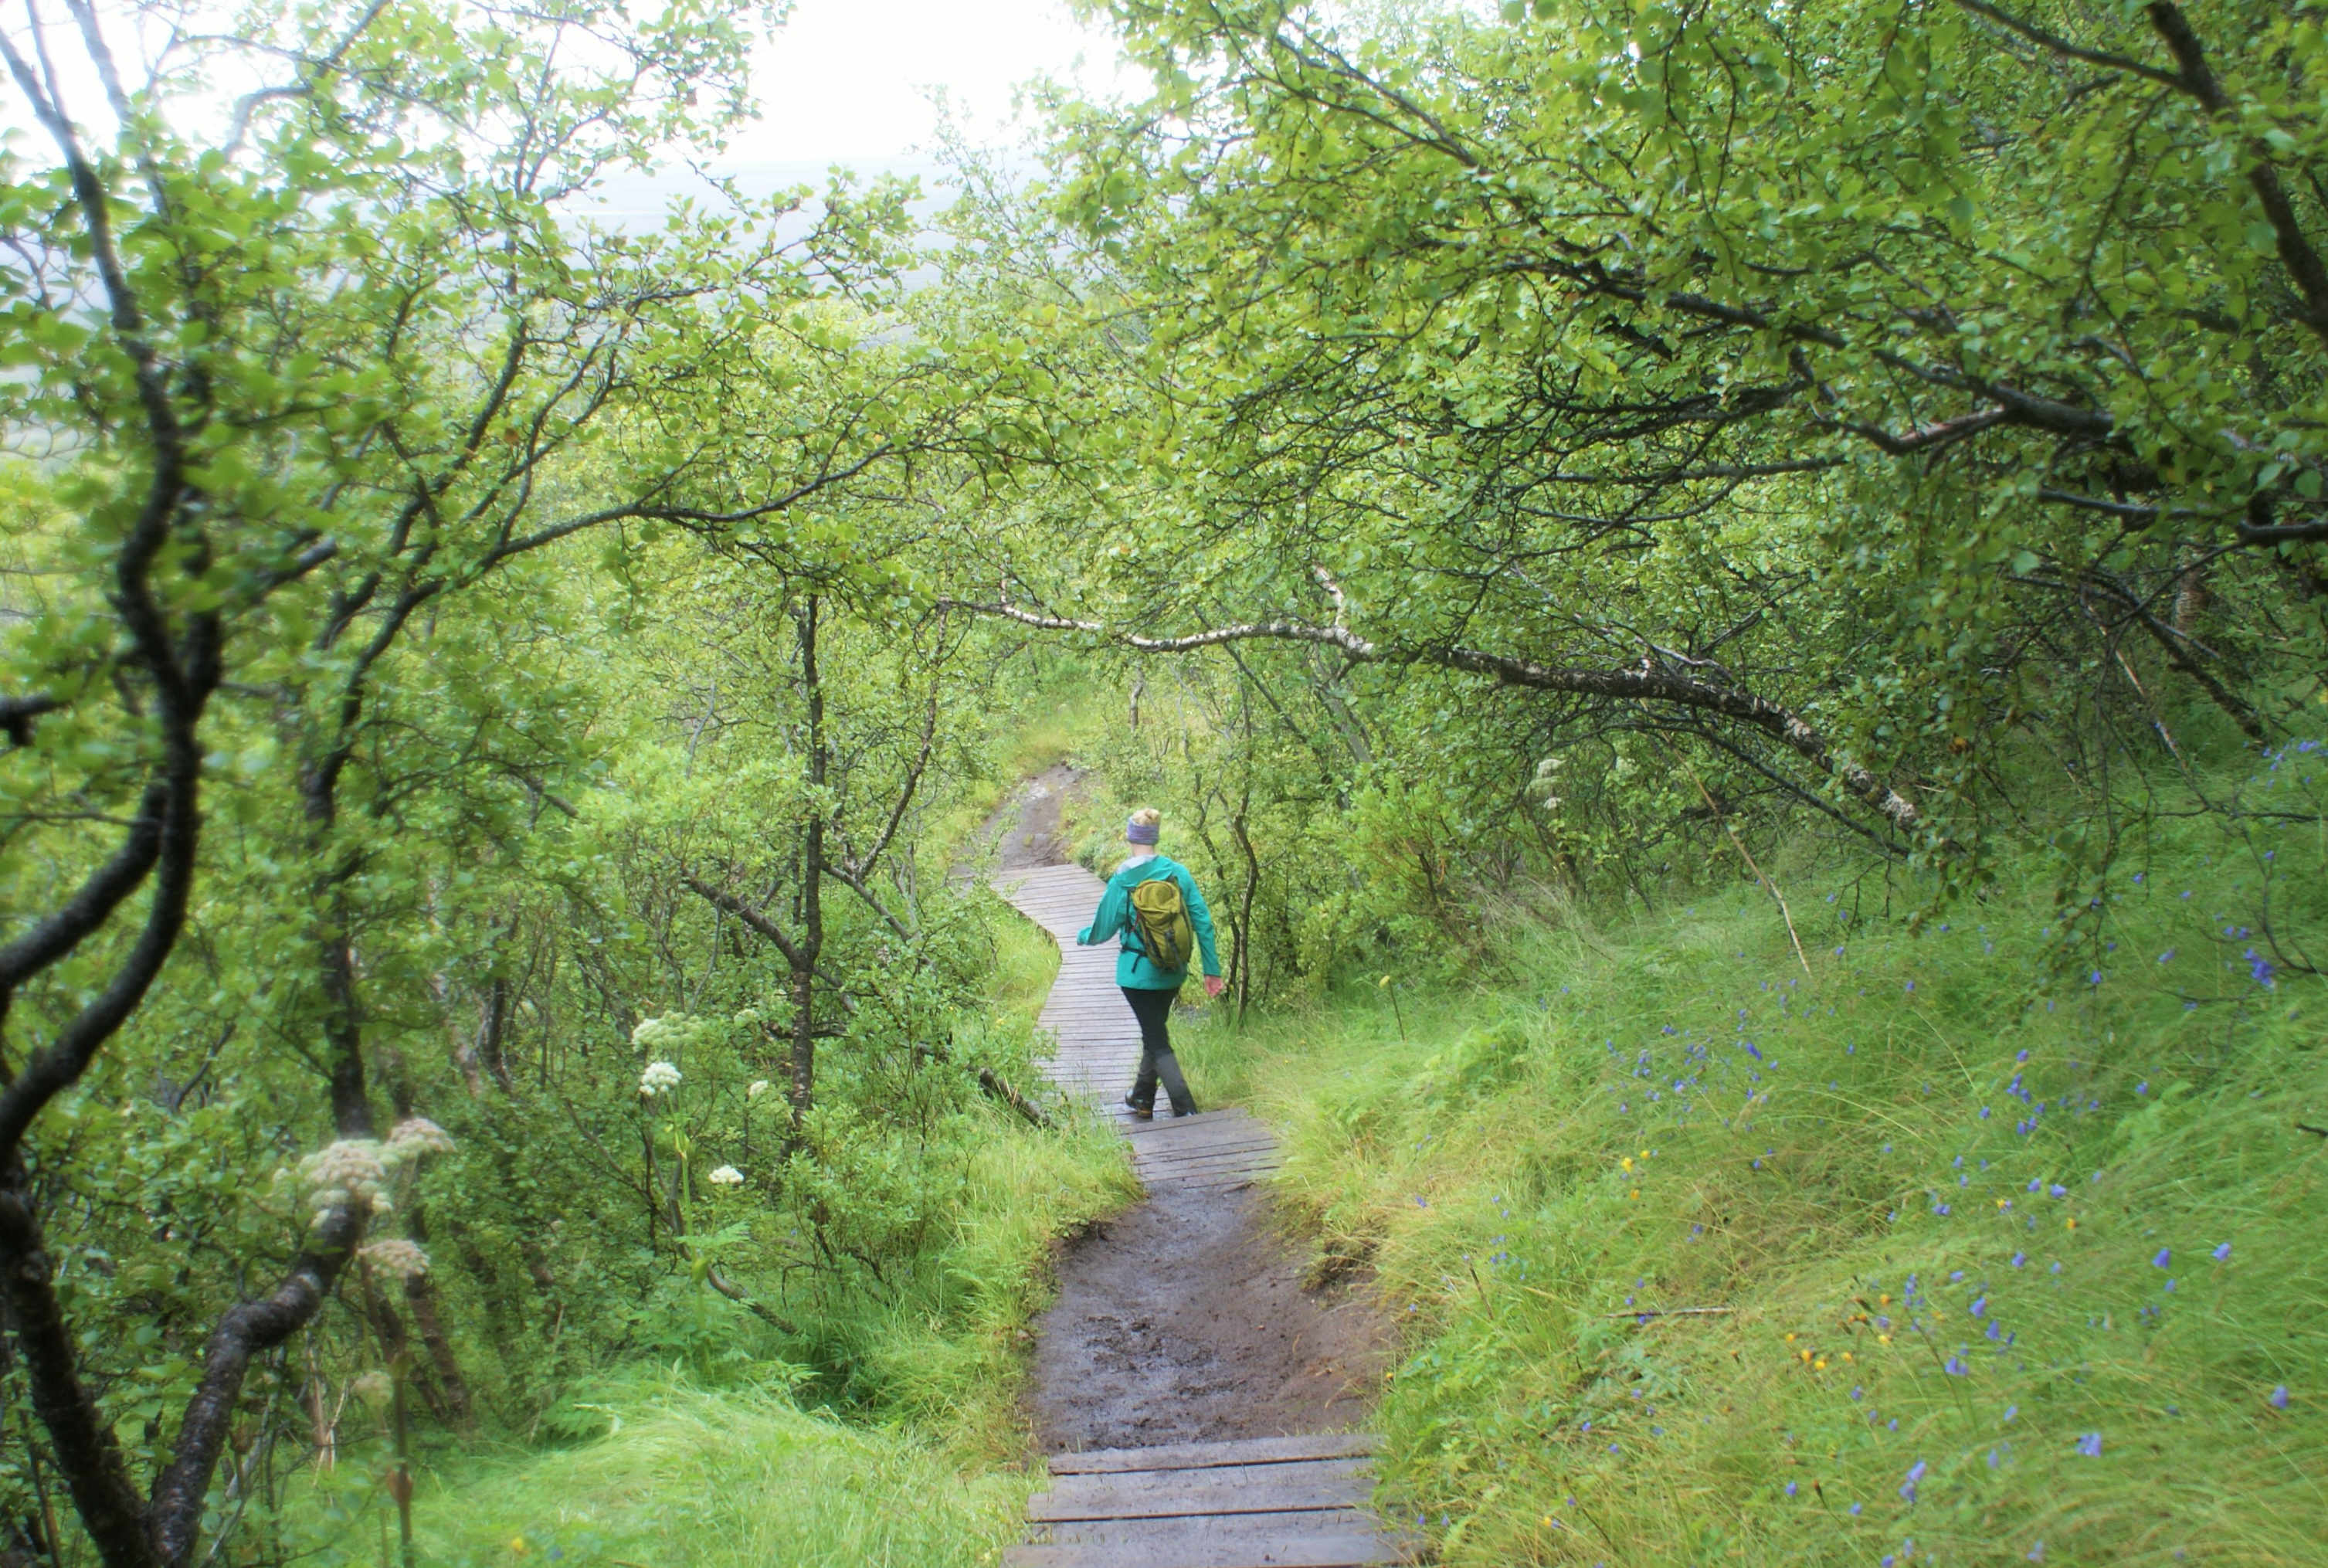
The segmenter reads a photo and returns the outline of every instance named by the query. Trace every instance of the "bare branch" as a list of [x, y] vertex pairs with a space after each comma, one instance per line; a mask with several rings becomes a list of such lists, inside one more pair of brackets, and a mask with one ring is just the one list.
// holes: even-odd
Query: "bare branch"
[[709, 884], [690, 873], [681, 872], [683, 884], [717, 907], [735, 916], [751, 929], [773, 943], [795, 968], [802, 967], [804, 955], [789, 934], [764, 913], [733, 895]]
[[2085, 48], [2014, 16], [1983, 0], [1956, 0], [1960, 7], [1987, 19], [2057, 54], [2130, 74], [2172, 87], [2182, 88], [2182, 80], [2173, 73], [2126, 57]]
[[1462, 646], [1423, 646], [1386, 650], [1345, 627], [1279, 621], [1231, 625], [1178, 638], [1156, 638], [1113, 631], [1102, 624], [1035, 614], [1009, 606], [967, 605], [961, 607], [1044, 630], [1087, 634], [1148, 653], [1178, 653], [1244, 641], [1273, 640], [1337, 646], [1355, 662], [1428, 663], [1481, 675], [1519, 688], [1619, 699], [1671, 704], [1712, 712], [1760, 729], [1818, 767], [1904, 833], [1924, 825], [1919, 809], [1863, 766], [1837, 755], [1816, 729], [1792, 710], [1751, 693], [1657, 668], [1559, 669]]
[[[2246, 144], [2249, 164], [2246, 174], [2274, 233], [2276, 247], [2305, 304], [2305, 321], [2328, 344], [2328, 268], [2304, 231], [2294, 206], [2281, 183], [2267, 146], [2259, 137], [2250, 137]], [[2167, 0], [2154, 0], [2146, 9], [2152, 23], [2182, 69], [2173, 82], [2212, 115], [2222, 116], [2234, 108], [2210, 66], [2202, 44], [2179, 6]]]

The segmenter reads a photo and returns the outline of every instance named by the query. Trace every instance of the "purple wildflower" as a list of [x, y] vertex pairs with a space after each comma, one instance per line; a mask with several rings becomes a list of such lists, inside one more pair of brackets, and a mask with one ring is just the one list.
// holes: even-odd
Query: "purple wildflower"
[[2077, 1441], [2077, 1452], [2085, 1457], [2099, 1457], [2102, 1451], [2103, 1444], [2102, 1435], [2098, 1430], [2085, 1434]]

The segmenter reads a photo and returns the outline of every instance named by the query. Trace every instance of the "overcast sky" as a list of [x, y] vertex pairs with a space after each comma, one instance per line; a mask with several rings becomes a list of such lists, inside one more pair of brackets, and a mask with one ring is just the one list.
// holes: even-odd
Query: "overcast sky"
[[737, 139], [731, 157], [747, 162], [891, 164], [929, 142], [935, 121], [926, 91], [942, 85], [985, 140], [996, 139], [1008, 115], [1014, 86], [1043, 73], [1072, 80], [1080, 56], [1085, 84], [1103, 89], [1113, 81], [1118, 52], [1106, 33], [1080, 27], [1062, 0], [796, 0], [790, 22], [760, 49], [754, 82], [765, 118]]
[[[762, 117], [736, 133], [713, 169], [732, 175], [750, 195], [800, 184], [820, 186], [831, 164], [915, 175], [934, 200], [941, 200], [945, 173], [925, 155], [938, 123], [931, 89], [943, 88], [955, 118], [979, 145], [1013, 142], [1013, 89], [1041, 75], [1103, 92], [1135, 85], [1108, 33], [1081, 27], [1060, 0], [796, 0], [791, 20], [756, 52], [753, 84]], [[706, 189], [681, 167], [668, 165], [652, 174], [611, 170], [583, 205], [595, 218], [622, 226], [654, 225], [675, 195], [707, 196]]]
[[[752, 84], [762, 118], [738, 131], [713, 168], [733, 175], [751, 192], [821, 181], [832, 164], [917, 174], [934, 195], [940, 173], [925, 156], [938, 122], [931, 89], [942, 88], [973, 142], [990, 146], [1017, 141], [1010, 120], [1014, 89], [1044, 75], [1103, 94], [1135, 86], [1109, 33], [1078, 24], [1064, 0], [795, 0], [789, 22], [756, 49]], [[585, 205], [617, 223], [656, 222], [672, 195], [706, 193], [683, 166], [668, 165], [652, 174], [612, 170]], [[71, 99], [86, 119], [99, 115], [101, 100], [71, 42], [68, 23], [52, 15], [49, 29], [65, 42], [60, 58]], [[30, 130], [25, 107], [11, 86], [0, 89], [0, 127]], [[117, 47], [138, 58], [136, 25], [116, 19]], [[42, 139], [26, 136], [17, 146], [37, 158]], [[8, 23], [21, 36], [21, 18]]]
[[[981, 141], [992, 143], [1004, 134], [1015, 86], [1040, 75], [1081, 82], [1099, 91], [1130, 82], [1110, 34], [1077, 24], [1064, 0], [794, 0], [790, 21], [756, 50], [753, 85], [765, 118], [736, 137], [729, 162], [820, 165], [837, 161], [868, 167], [895, 164], [930, 142], [936, 121], [929, 89], [943, 88]], [[91, 124], [102, 118], [100, 101], [68, 23], [58, 14], [47, 19], [71, 100]], [[117, 49], [137, 70], [144, 49], [127, 7], [99, 0]], [[31, 128], [30, 116], [12, 83], [0, 88], [0, 127]], [[21, 43], [26, 42], [21, 15], [11, 14], [5, 24]]]

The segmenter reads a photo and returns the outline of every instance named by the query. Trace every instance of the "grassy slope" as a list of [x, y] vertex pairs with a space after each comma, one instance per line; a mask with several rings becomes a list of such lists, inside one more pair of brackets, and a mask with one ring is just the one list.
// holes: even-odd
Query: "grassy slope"
[[[1847, 928], [1816, 888], [1789, 888], [1812, 954], [1807, 977], [1768, 902], [1741, 893], [1621, 928], [1540, 934], [1505, 989], [1402, 1000], [1403, 1031], [1379, 989], [1235, 1035], [1218, 1020], [1192, 1030], [1182, 1050], [1201, 1093], [1240, 1095], [1291, 1134], [1283, 1192], [1330, 1260], [1370, 1261], [1410, 1338], [1380, 1416], [1393, 1447], [1387, 1494], [1460, 1563], [2323, 1563], [2328, 1539], [2328, 1263], [2318, 1243], [2328, 1143], [2295, 1125], [2328, 1126], [2322, 981], [2283, 973], [2258, 984], [2236, 912], [2258, 907], [2264, 859], [2239, 876], [2190, 858], [2112, 892], [2105, 933], [2068, 973], [2051, 898], [1999, 897], [1929, 930]], [[2317, 929], [2318, 850], [2298, 844], [2277, 890], [2283, 930]], [[1726, 1308], [1726, 1313], [1637, 1319], [1642, 1309]]]
[[950, 1460], [891, 1430], [854, 1428], [800, 1411], [781, 1393], [674, 1387], [636, 1391], [624, 1404], [620, 1430], [594, 1444], [528, 1457], [417, 1505], [422, 1560], [445, 1564], [508, 1563], [531, 1557], [565, 1563], [634, 1563], [659, 1568], [769, 1568], [773, 1564], [842, 1568], [940, 1568], [994, 1559], [1018, 1531], [1026, 1488], [1017, 1476], [999, 1470], [965, 1478]]
[[[512, 1564], [536, 1554], [574, 1568], [788, 1568], [863, 1563], [890, 1568], [950, 1568], [991, 1561], [1020, 1533], [1025, 1497], [1034, 1485], [1018, 1398], [1030, 1319], [1047, 1303], [1052, 1239], [1076, 1223], [1122, 1206], [1132, 1191], [1119, 1142], [1103, 1128], [1048, 1135], [1001, 1126], [978, 1155], [972, 1207], [951, 1216], [935, 1287], [924, 1287], [843, 1326], [841, 1338], [882, 1396], [878, 1419], [845, 1420], [803, 1405], [788, 1390], [804, 1371], [769, 1357], [766, 1336], [749, 1318], [705, 1295], [706, 1338], [730, 1348], [677, 1366], [630, 1365], [561, 1404], [559, 1425], [598, 1433], [572, 1446], [443, 1449], [419, 1463], [414, 1510], [422, 1563]], [[326, 1563], [378, 1561], [390, 1508], [380, 1483], [389, 1466], [377, 1411], [370, 1422], [350, 1421], [342, 1468], [304, 1491], [284, 1522], [291, 1545]]]

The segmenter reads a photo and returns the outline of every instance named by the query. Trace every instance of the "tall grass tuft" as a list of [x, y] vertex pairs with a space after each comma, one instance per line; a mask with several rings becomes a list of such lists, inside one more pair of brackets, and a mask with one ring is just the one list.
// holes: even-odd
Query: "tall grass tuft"
[[[418, 1557], [424, 1563], [469, 1568], [540, 1563], [575, 1568], [624, 1563], [644, 1568], [948, 1568], [998, 1559], [1001, 1546], [1016, 1536], [1028, 1481], [1004, 1470], [966, 1476], [947, 1457], [893, 1430], [859, 1428], [799, 1410], [781, 1389], [708, 1389], [646, 1375], [604, 1405], [611, 1427], [605, 1436], [576, 1447], [480, 1464], [471, 1474], [427, 1477], [415, 1498]], [[388, 1502], [367, 1487], [353, 1486], [318, 1525], [315, 1544], [325, 1560], [367, 1560], [388, 1526]]]

